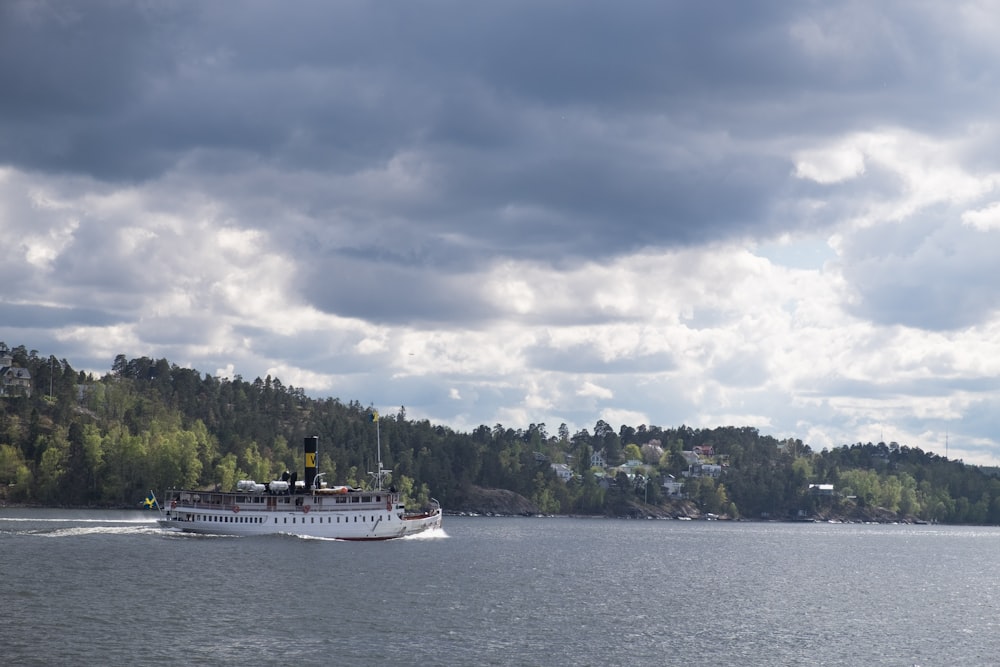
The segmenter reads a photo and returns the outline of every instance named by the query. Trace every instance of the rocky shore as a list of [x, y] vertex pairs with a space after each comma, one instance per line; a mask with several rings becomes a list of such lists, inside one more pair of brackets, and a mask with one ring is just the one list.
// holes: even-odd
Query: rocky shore
[[[471, 487], [463, 493], [463, 500], [453, 507], [445, 507], [445, 514], [458, 515], [509, 516], [535, 516], [544, 514], [535, 504], [523, 496], [508, 490]], [[836, 510], [826, 509], [812, 514], [795, 517], [749, 517], [740, 519], [753, 521], [766, 520], [843, 523], [924, 523], [914, 517], [902, 515], [879, 507], [861, 507], [845, 501]], [[627, 501], [605, 516], [613, 518], [655, 519], [733, 520], [733, 517], [703, 513], [693, 501], [673, 499], [654, 505], [633, 501]]]

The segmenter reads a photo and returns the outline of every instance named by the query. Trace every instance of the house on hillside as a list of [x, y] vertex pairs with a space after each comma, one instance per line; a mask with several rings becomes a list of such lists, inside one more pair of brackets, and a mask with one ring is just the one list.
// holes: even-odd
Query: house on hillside
[[663, 478], [661, 485], [664, 491], [668, 497], [678, 498], [683, 496], [682, 490], [683, 486], [683, 482], [678, 481], [673, 475], [668, 475]]
[[631, 459], [618, 468], [629, 475], [632, 475], [646, 470], [646, 466], [641, 460]]
[[31, 396], [32, 385], [30, 372], [26, 369], [14, 366], [12, 356], [5, 349], [0, 354], [0, 396]]
[[555, 473], [562, 481], [567, 482], [572, 478], [573, 474], [571, 469], [567, 464], [561, 463], [554, 463], [550, 466]]
[[700, 456], [693, 451], [685, 450], [680, 453], [684, 459], [686, 463], [689, 467], [695, 465], [700, 464], [701, 460]]
[[699, 463], [690, 465], [687, 471], [682, 472], [683, 476], [692, 478], [703, 477], [720, 478], [722, 471], [722, 466], [715, 464], [704, 464]]
[[606, 466], [606, 462], [603, 455], [603, 452], [594, 451], [591, 455], [591, 462], [590, 464], [593, 469], [594, 467], [604, 469]]
[[698, 476], [717, 478], [721, 476], [722, 468], [719, 464], [701, 464], [698, 468]]

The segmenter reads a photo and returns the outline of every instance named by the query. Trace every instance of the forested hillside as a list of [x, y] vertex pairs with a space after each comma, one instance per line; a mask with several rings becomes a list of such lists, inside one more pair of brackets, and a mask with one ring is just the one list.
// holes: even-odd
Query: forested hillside
[[[382, 414], [379, 421], [383, 460], [412, 506], [425, 504], [432, 493], [446, 509], [460, 508], [481, 488], [509, 490], [528, 499], [539, 512], [622, 515], [678, 505], [666, 496], [663, 481], [683, 481], [683, 492], [695, 511], [742, 519], [853, 516], [893, 516], [952, 523], [1000, 523], [1000, 481], [983, 470], [898, 444], [852, 444], [816, 453], [799, 440], [778, 440], [745, 426], [708, 429], [613, 426], [598, 420], [593, 429], [571, 433], [564, 424], [551, 434], [544, 423], [514, 428], [482, 425], [469, 434], [408, 417], [402, 406], [396, 414]], [[376, 461], [376, 436], [370, 407], [334, 398], [315, 399], [275, 378], [220, 379], [158, 359], [116, 357], [108, 373], [100, 378], [74, 371], [67, 361], [38, 355], [22, 346], [8, 350], [15, 366], [31, 372], [32, 393], [0, 397], [0, 501], [69, 506], [134, 506], [148, 491], [180, 486], [232, 488], [238, 479], [272, 480], [286, 470], [303, 473], [301, 447], [305, 435], [320, 436], [319, 468], [331, 483], [365, 485]], [[553, 470], [553, 462], [569, 465], [573, 478], [564, 482]], [[606, 466], [592, 469], [591, 454], [602, 453]], [[816, 493], [819, 484], [832, 485], [833, 493]], [[696, 476], [702, 466], [718, 474]], [[691, 465], [694, 450], [701, 452], [697, 465]]]

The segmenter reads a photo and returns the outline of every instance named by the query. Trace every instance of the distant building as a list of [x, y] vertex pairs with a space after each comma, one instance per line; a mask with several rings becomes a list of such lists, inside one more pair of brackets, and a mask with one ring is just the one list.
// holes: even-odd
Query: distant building
[[661, 486], [667, 495], [671, 497], [681, 497], [682, 495], [683, 482], [679, 481], [671, 475], [667, 475], [662, 481]]
[[699, 464], [701, 460], [699, 455], [693, 451], [685, 450], [681, 452], [681, 454], [688, 466]]
[[706, 477], [717, 478], [721, 476], [722, 470], [722, 466], [715, 464], [694, 464], [689, 466], [688, 470], [682, 473], [685, 477]]
[[812, 495], [821, 496], [830, 496], [834, 495], [834, 484], [809, 484], [809, 490]]
[[30, 372], [26, 369], [18, 367], [13, 365], [13, 359], [8, 350], [5, 348], [0, 351], [0, 396], [31, 396], [32, 384]]
[[554, 463], [550, 466], [555, 473], [562, 481], [567, 482], [572, 478], [573, 474], [571, 468], [567, 464], [559, 463]]
[[603, 469], [607, 466], [602, 452], [595, 451], [591, 455], [591, 467], [595, 467]]
[[717, 464], [701, 464], [701, 472], [702, 476], [706, 476], [716, 478], [720, 477], [722, 472], [722, 466]]

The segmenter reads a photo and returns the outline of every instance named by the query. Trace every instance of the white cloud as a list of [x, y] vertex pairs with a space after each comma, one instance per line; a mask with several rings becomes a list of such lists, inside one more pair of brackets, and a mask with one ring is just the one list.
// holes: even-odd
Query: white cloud
[[863, 174], [865, 170], [865, 156], [856, 146], [835, 146], [824, 150], [805, 151], [797, 156], [795, 162], [795, 175], [799, 178], [809, 179], [822, 184], [830, 184], [852, 179]]
[[604, 399], [611, 399], [614, 395], [612, 391], [604, 387], [602, 387], [592, 382], [587, 381], [582, 383], [577, 393], [579, 396], [590, 397], [594, 397]]
[[995, 202], [983, 208], [964, 212], [961, 217], [963, 223], [980, 231], [990, 231], [1000, 229], [1000, 202]]

